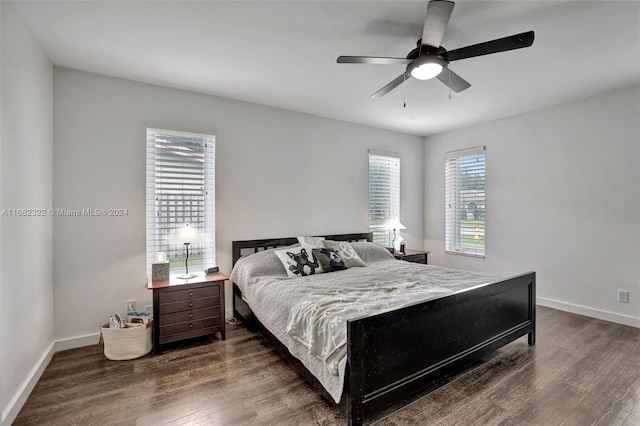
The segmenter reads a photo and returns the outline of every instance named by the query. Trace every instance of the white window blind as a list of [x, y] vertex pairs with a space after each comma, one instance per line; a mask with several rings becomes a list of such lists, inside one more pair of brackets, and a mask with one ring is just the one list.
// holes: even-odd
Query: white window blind
[[373, 239], [374, 243], [386, 246], [390, 246], [390, 239], [389, 222], [394, 219], [399, 221], [400, 215], [400, 159], [398, 155], [374, 152], [370, 150], [369, 155], [369, 231], [373, 233]]
[[184, 273], [185, 248], [183, 244], [169, 243], [169, 237], [187, 223], [203, 237], [203, 242], [190, 245], [188, 262], [190, 271], [196, 272], [215, 265], [215, 136], [147, 128], [146, 208], [147, 262], [147, 274], [151, 277], [151, 265], [158, 252], [165, 252], [170, 263], [171, 273]]
[[445, 251], [451, 253], [483, 257], [485, 253], [485, 147], [476, 147], [459, 151], [447, 152], [445, 156]]

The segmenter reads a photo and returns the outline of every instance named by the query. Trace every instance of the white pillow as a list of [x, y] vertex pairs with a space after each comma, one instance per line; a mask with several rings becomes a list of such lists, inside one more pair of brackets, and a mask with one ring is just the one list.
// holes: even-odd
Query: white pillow
[[305, 276], [317, 274], [324, 272], [319, 261], [313, 253], [313, 247], [308, 245], [303, 245], [293, 248], [288, 248], [280, 250], [276, 250], [275, 253], [278, 258], [282, 263], [289, 277]]
[[298, 237], [297, 238], [299, 243], [304, 245], [308, 245], [312, 247], [313, 248], [325, 248], [325, 247], [324, 243], [325, 239], [324, 237], [304, 236], [300, 236]]

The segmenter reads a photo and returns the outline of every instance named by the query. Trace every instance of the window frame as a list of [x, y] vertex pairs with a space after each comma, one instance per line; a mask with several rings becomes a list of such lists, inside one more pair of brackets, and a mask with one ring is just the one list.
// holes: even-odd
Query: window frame
[[[445, 168], [444, 176], [445, 218], [445, 253], [472, 257], [485, 258], [486, 254], [486, 146], [478, 146], [471, 148], [446, 152], [444, 164]], [[473, 203], [474, 207], [473, 219], [469, 219], [468, 212], [469, 205]], [[468, 177], [476, 171], [481, 173], [481, 181], [476, 177]], [[473, 239], [479, 242], [469, 242], [469, 238], [463, 239], [464, 235], [473, 235]], [[482, 166], [472, 163], [474, 157], [478, 157], [476, 163], [481, 159]], [[462, 189], [470, 183], [473, 188]], [[479, 217], [482, 217], [482, 227], [479, 226]], [[463, 225], [462, 220], [471, 222]], [[462, 191], [468, 192], [463, 197]], [[480, 190], [478, 182], [482, 182]], [[464, 211], [465, 219], [461, 218]]]
[[[146, 245], [147, 275], [151, 277], [151, 266], [158, 252], [166, 252], [168, 260], [172, 258], [170, 274], [185, 273], [184, 257], [184, 245], [169, 242], [169, 238], [187, 222], [202, 236], [203, 242], [190, 244], [188, 261], [190, 270], [195, 271], [216, 265], [215, 242], [215, 135], [154, 128], [148, 127], [146, 131]], [[158, 138], [173, 138], [171, 145], [159, 143]], [[201, 170], [197, 166], [199, 162], [203, 162]]]
[[[373, 150], [369, 150], [368, 155], [369, 214], [369, 232], [373, 232], [373, 242], [390, 248], [392, 235], [389, 225], [392, 220], [400, 221], [400, 203], [401, 161], [399, 153]], [[388, 205], [383, 206], [379, 205], [385, 201], [379, 199], [385, 188], [380, 188], [379, 183], [372, 182], [372, 164], [377, 165], [382, 168], [386, 167], [389, 175], [387, 183], [388, 187]], [[379, 214], [375, 212], [381, 208], [385, 209], [385, 213], [382, 218], [375, 219]]]

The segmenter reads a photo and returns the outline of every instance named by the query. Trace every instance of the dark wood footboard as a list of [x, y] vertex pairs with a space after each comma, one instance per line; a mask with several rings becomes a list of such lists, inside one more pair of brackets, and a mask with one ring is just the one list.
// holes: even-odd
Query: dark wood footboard
[[348, 321], [348, 335], [349, 395], [347, 403], [347, 414], [350, 424], [359, 425], [368, 416], [403, 400], [415, 393], [432, 387], [474, 357], [493, 351], [520, 337], [529, 334], [529, 345], [535, 344], [535, 273], [531, 272], [502, 281], [481, 286], [441, 298], [423, 302], [385, 313]]

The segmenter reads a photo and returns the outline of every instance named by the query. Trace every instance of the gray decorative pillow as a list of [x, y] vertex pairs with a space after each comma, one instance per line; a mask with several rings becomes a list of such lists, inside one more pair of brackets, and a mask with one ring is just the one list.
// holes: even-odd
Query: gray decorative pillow
[[325, 240], [324, 243], [327, 248], [335, 249], [338, 254], [345, 260], [347, 267], [363, 267], [367, 266], [365, 262], [360, 258], [349, 242], [339, 241]]
[[299, 243], [305, 245], [311, 246], [313, 248], [323, 248], [325, 247], [324, 243], [325, 239], [324, 237], [304, 236], [301, 236], [297, 237]]
[[288, 276], [290, 277], [314, 275], [324, 272], [320, 263], [314, 254], [311, 246], [306, 245], [302, 245], [294, 248], [288, 248], [280, 250], [276, 250], [275, 253], [284, 266]]
[[389, 260], [395, 260], [394, 256], [384, 247], [370, 242], [353, 242], [352, 245], [353, 250], [355, 251], [362, 260], [368, 264], [375, 262]]
[[324, 272], [330, 272], [347, 269], [348, 267], [345, 261], [335, 249], [329, 248], [312, 248], [313, 253], [320, 263]]

